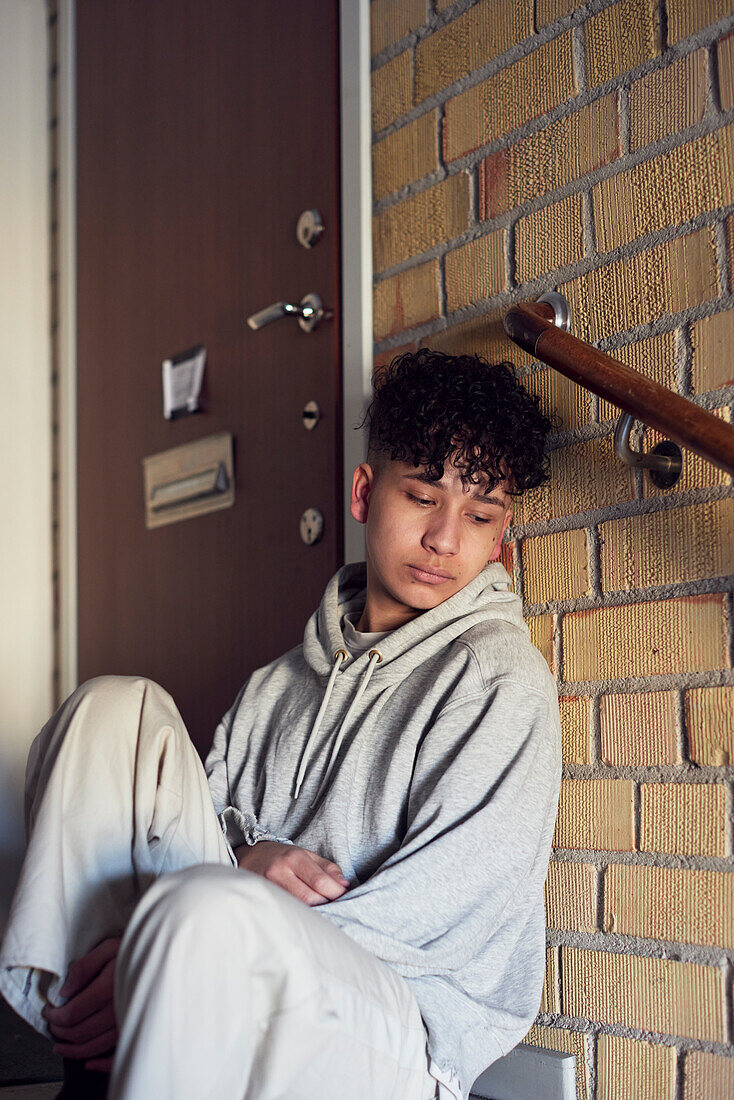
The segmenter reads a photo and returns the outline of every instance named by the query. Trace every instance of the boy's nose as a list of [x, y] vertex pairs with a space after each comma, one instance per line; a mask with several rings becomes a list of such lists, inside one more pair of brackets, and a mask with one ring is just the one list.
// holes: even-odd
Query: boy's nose
[[459, 525], [457, 520], [447, 516], [436, 517], [427, 530], [422, 541], [424, 546], [439, 556], [454, 555], [458, 553], [460, 548]]

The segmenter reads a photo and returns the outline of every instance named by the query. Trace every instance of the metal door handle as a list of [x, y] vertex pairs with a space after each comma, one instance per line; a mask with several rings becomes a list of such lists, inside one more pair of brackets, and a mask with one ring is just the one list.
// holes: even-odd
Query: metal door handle
[[292, 315], [297, 317], [299, 325], [303, 331], [309, 333], [314, 331], [322, 320], [329, 320], [333, 318], [333, 312], [325, 309], [319, 296], [312, 292], [305, 295], [297, 305], [281, 301], [273, 304], [247, 318], [247, 322], [250, 328], [256, 331], [268, 324], [287, 316]]

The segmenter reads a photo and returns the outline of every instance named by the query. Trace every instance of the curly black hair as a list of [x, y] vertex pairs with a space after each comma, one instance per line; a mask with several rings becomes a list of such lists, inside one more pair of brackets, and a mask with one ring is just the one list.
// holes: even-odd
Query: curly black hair
[[545, 440], [555, 423], [540, 411], [538, 397], [527, 392], [516, 377], [513, 365], [507, 361], [492, 365], [477, 355], [450, 355], [425, 348], [396, 357], [377, 380], [374, 397], [362, 423], [369, 425], [369, 454], [424, 467], [431, 478], [442, 479], [445, 465], [450, 456], [461, 473], [463, 482], [478, 483], [481, 474], [487, 476], [489, 491], [506, 477], [513, 496], [544, 483], [549, 477]]

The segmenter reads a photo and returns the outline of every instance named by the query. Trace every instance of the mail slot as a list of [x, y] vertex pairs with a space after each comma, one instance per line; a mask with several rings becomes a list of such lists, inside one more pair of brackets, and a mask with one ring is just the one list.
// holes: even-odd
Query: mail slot
[[153, 528], [233, 506], [234, 500], [233, 441], [231, 433], [222, 432], [143, 458], [143, 467], [146, 528]]

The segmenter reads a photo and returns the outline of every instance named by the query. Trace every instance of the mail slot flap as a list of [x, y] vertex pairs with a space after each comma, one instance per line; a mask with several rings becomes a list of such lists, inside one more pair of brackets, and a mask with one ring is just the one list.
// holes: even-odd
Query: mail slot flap
[[220, 432], [184, 445], [143, 458], [143, 469], [146, 527], [152, 528], [233, 506], [234, 501], [233, 440], [231, 433]]

